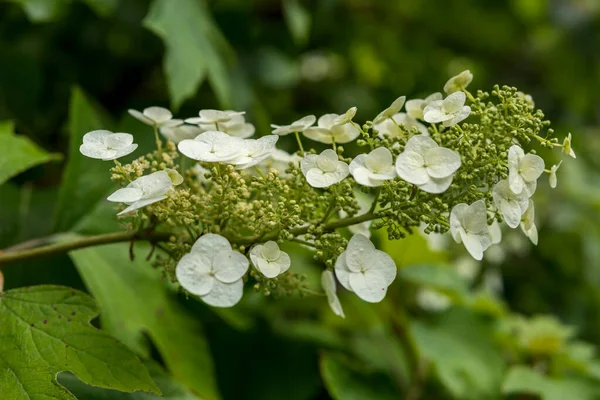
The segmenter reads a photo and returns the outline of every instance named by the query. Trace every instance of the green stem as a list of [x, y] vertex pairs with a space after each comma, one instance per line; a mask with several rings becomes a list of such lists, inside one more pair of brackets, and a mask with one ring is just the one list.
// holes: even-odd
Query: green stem
[[473, 102], [477, 101], [475, 99], [469, 91], [463, 88], [462, 90], [470, 101]]
[[301, 157], [304, 157], [305, 152], [304, 151], [300, 137], [299, 132], [295, 132], [295, 135], [296, 139], [300, 152]]
[[117, 168], [124, 176], [129, 182], [132, 182], [129, 176], [129, 175], [124, 169], [122, 165], [118, 160], [115, 159], [113, 160]]
[[162, 151], [162, 143], [160, 139], [158, 131], [158, 127], [156, 123], [154, 123], [153, 126], [154, 134], [158, 152], [161, 153]]

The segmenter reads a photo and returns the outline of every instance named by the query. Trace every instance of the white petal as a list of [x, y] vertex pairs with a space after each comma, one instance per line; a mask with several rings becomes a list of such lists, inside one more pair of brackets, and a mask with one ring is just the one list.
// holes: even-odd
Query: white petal
[[396, 161], [396, 171], [399, 177], [411, 183], [418, 185], [425, 184], [430, 178], [425, 167], [425, 161], [423, 157], [414, 151], [405, 151], [399, 155]]
[[329, 130], [335, 125], [334, 121], [338, 116], [339, 115], [332, 113], [328, 114], [325, 114], [320, 117], [319, 118], [317, 122], [318, 127], [323, 128]]
[[461, 233], [461, 238], [464, 245], [467, 250], [471, 255], [474, 259], [480, 261], [483, 257], [483, 253], [484, 249], [480, 240], [478, 236], [471, 234], [465, 233]]
[[459, 112], [463, 107], [465, 103], [466, 99], [466, 94], [462, 92], [455, 92], [446, 97], [443, 101], [442, 106], [442, 112], [454, 114]]
[[123, 133], [113, 133], [113, 134], [106, 136], [106, 144], [109, 149], [119, 150], [120, 149], [129, 147], [133, 142], [133, 137], [131, 134]]
[[264, 276], [268, 278], [272, 278], [277, 277], [281, 273], [281, 269], [279, 265], [274, 262], [270, 262], [262, 258], [250, 255], [254, 265]]
[[393, 158], [392, 154], [389, 149], [384, 147], [380, 147], [371, 151], [367, 156], [365, 160], [365, 164], [371, 171], [376, 172], [388, 169], [393, 163]]
[[250, 123], [244, 123], [242, 124], [237, 124], [226, 128], [226, 133], [233, 136], [242, 138], [246, 139], [254, 135], [255, 131], [255, 126]]
[[461, 203], [454, 206], [450, 214], [450, 228], [453, 239], [458, 243], [462, 243], [462, 239], [460, 235], [460, 231], [464, 229], [462, 223], [466, 214], [469, 210], [469, 206], [465, 203]]
[[110, 158], [110, 159], [114, 159], [118, 158], [123, 157], [133, 152], [138, 146], [138, 144], [134, 144], [136, 143], [132, 144], [127, 147], [116, 150], [116, 154], [114, 158]]
[[296, 126], [300, 126], [301, 128], [299, 129], [304, 130], [313, 125], [316, 121], [316, 117], [313, 115], [309, 115], [295, 121], [290, 125]]
[[525, 183], [525, 187], [524, 191], [527, 196], [527, 197], [531, 197], [535, 192], [537, 187], [537, 181], [533, 181]]
[[424, 115], [423, 116], [423, 112], [425, 105], [425, 100], [421, 99], [411, 99], [406, 102], [406, 106], [405, 106], [407, 114], [411, 117], [417, 119], [423, 119]]
[[347, 251], [343, 251], [338, 257], [335, 264], [335, 273], [341, 285], [348, 290], [352, 291], [349, 282], [349, 277], [352, 272], [348, 267], [346, 261], [346, 257]]
[[233, 251], [224, 250], [215, 255], [213, 263], [213, 269], [215, 273], [215, 277], [220, 281], [226, 283], [232, 283], [242, 278], [242, 277], [247, 271], [250, 263], [246, 257], [238, 252]]
[[335, 121], [333, 121], [335, 125], [343, 125], [349, 123], [355, 115], [357, 111], [357, 107], [351, 107], [351, 108], [347, 110], [344, 114], [340, 115], [333, 120]]
[[354, 292], [363, 300], [372, 303], [380, 302], [384, 298], [387, 291], [387, 286], [383, 278], [378, 274], [367, 271], [364, 273], [351, 273], [349, 277], [349, 283]]
[[131, 116], [144, 123], [148, 125], [153, 125], [154, 122], [149, 118], [145, 116], [142, 112], [133, 109], [129, 109], [128, 112]]
[[304, 175], [305, 175], [309, 172], [308, 171], [317, 167], [316, 160], [317, 162], [318, 155], [311, 155], [313, 154], [305, 156], [300, 163], [301, 169]]
[[360, 154], [350, 162], [349, 169], [350, 173], [354, 175], [354, 171], [358, 169], [367, 169], [365, 162], [366, 160], [367, 154]]
[[383, 185], [383, 181], [375, 179], [372, 179], [373, 173], [372, 175], [371, 171], [365, 168], [355, 168], [352, 173], [353, 177], [357, 183], [363, 186], [371, 187], [375, 187]]
[[382, 278], [386, 285], [390, 285], [394, 280], [396, 276], [397, 272], [397, 268], [392, 258], [386, 253], [382, 251], [378, 250], [372, 250], [367, 256], [363, 256], [363, 259], [369, 261], [370, 265], [368, 269], [369, 272], [379, 274]]
[[286, 253], [282, 251], [280, 254], [279, 258], [274, 262], [279, 265], [281, 275], [285, 272], [290, 268], [291, 264], [291, 260], [290, 256]]
[[518, 172], [518, 170], [515, 170], [509, 169], [508, 182], [509, 180], [510, 189], [513, 193], [518, 194], [522, 193], [525, 186], [525, 183], [522, 177]]
[[353, 125], [349, 123], [342, 125], [336, 125], [331, 128], [331, 132], [336, 143], [341, 144], [350, 142], [356, 139], [360, 135], [360, 131]]
[[489, 231], [492, 245], [493, 244], [497, 244], [501, 242], [502, 237], [502, 233], [500, 225], [495, 219], [492, 224], [488, 227]]
[[442, 147], [437, 147], [428, 150], [425, 156], [425, 162], [427, 166], [427, 173], [434, 178], [445, 178], [455, 173], [461, 167], [461, 159], [459, 154], [449, 149]]
[[310, 127], [302, 132], [304, 136], [312, 140], [323, 143], [329, 144], [333, 142], [333, 134], [331, 130], [318, 127]]
[[158, 107], [154, 106], [155, 107], [149, 107], [143, 110], [143, 114], [149, 119], [153, 121], [159, 125], [169, 120], [173, 117], [172, 112], [167, 109], [162, 107]]
[[520, 174], [526, 182], [536, 181], [543, 172], [545, 167], [544, 160], [540, 156], [532, 154], [526, 154], [521, 160], [519, 164], [519, 172]]
[[207, 294], [212, 290], [215, 279], [210, 274], [211, 268], [206, 259], [190, 253], [183, 256], [178, 263], [175, 271], [177, 279], [183, 288], [192, 294], [201, 296]]
[[243, 282], [241, 279], [232, 283], [224, 283], [218, 280], [215, 280], [212, 290], [206, 295], [200, 298], [207, 304], [214, 307], [231, 307], [238, 303], [241, 299], [243, 294]]
[[108, 150], [105, 148], [99, 147], [95, 144], [84, 143], [80, 146], [79, 150], [84, 156], [96, 159], [100, 159], [105, 161], [114, 159], [118, 158], [117, 155], [117, 151], [113, 150]]
[[374, 244], [365, 236], [361, 234], [354, 234], [347, 245], [345, 261], [347, 266], [350, 271], [357, 272], [367, 268], [368, 266], [364, 264], [363, 254], [371, 254], [375, 249]]
[[133, 187], [141, 189], [143, 193], [143, 198], [147, 198], [165, 195], [172, 187], [172, 182], [169, 174], [165, 171], [158, 171], [148, 175], [140, 177], [130, 184], [129, 187]]
[[408, 140], [405, 147], [405, 151], [411, 151], [415, 152], [419, 154], [423, 157], [425, 157], [425, 155], [430, 149], [438, 147], [438, 144], [430, 137], [423, 135], [415, 135]]
[[89, 132], [84, 135], [82, 139], [84, 144], [99, 144], [105, 147], [106, 139], [109, 136], [113, 134], [111, 131], [105, 130], [95, 130]]
[[428, 193], [437, 194], [445, 192], [451, 184], [454, 176], [450, 176], [445, 178], [435, 178], [431, 177], [428, 181], [421, 185], [418, 185], [420, 189]]
[[335, 314], [345, 319], [345, 316], [343, 310], [336, 293], [336, 288], [334, 274], [330, 271], [327, 270], [322, 272], [321, 280], [322, 286], [327, 296], [330, 307]]
[[489, 229], [487, 223], [487, 207], [485, 201], [481, 199], [469, 205], [464, 214], [462, 222], [463, 225], [466, 230], [472, 233], [488, 233]]
[[[464, 106], [458, 111], [459, 112], [453, 113], [453, 118], [450, 120], [445, 121], [444, 120], [443, 125], [447, 127], [454, 125], [462, 121], [467, 118], [470, 114], [472, 109], [468, 106]], [[463, 93], [461, 92], [456, 92], [459, 93]]]
[[142, 208], [146, 206], [163, 200], [167, 198], [167, 196], [163, 195], [164, 196], [160, 196], [144, 199], [139, 200], [133, 203], [125, 209], [116, 215], [120, 216], [135, 210]]
[[191, 249], [191, 253], [197, 253], [206, 256], [210, 259], [212, 265], [214, 257], [221, 252], [226, 250], [233, 251], [230, 244], [227, 239], [220, 235], [211, 233], [209, 233], [200, 237], [194, 244]]
[[437, 104], [432, 104], [424, 108], [423, 112], [424, 116], [423, 118], [426, 122], [433, 123], [437, 123], [453, 119], [453, 115], [445, 113]]
[[330, 172], [325, 172], [318, 168], [314, 168], [308, 171], [306, 175], [307, 180], [310, 185], [316, 188], [324, 188], [340, 182], [347, 177], [349, 173], [348, 167], [344, 162], [340, 162], [336, 171]]
[[140, 188], [121, 188], [116, 191], [107, 198], [107, 200], [113, 202], [117, 202], [132, 203], [141, 199], [143, 192]]

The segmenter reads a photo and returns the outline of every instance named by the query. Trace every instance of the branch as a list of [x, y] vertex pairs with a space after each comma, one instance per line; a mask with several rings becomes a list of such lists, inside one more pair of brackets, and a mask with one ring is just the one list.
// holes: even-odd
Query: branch
[[[0, 268], [4, 265], [11, 263], [54, 254], [63, 253], [82, 248], [99, 245], [122, 242], [128, 242], [137, 240], [146, 241], [153, 243], [169, 240], [171, 234], [164, 232], [117, 232], [113, 233], [83, 237], [74, 241], [54, 244], [30, 249], [23, 249], [24, 246], [18, 245], [0, 252]], [[45, 243], [46, 239], [38, 239], [27, 243]]]

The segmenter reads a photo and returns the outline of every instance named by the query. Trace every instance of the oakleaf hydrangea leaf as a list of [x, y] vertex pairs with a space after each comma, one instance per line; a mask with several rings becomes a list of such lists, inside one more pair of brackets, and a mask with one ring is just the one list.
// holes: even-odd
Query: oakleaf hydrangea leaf
[[56, 375], [63, 371], [71, 371], [83, 382], [95, 386], [114, 389], [125, 392], [144, 391], [161, 394], [141, 361], [123, 344], [104, 332], [93, 327], [89, 321], [99, 313], [91, 297], [81, 292], [65, 287], [45, 285], [7, 291], [0, 294], [0, 385], [3, 399], [44, 399], [73, 400], [74, 396], [56, 382]]

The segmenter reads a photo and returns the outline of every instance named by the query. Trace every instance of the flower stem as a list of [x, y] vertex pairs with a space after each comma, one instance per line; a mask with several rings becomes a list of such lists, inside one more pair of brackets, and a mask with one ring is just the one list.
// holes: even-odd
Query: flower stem
[[158, 131], [158, 127], [156, 123], [154, 123], [153, 126], [154, 134], [158, 152], [161, 153], [162, 151], [162, 143], [159, 136]]
[[295, 132], [295, 135], [298, 146], [300, 151], [300, 155], [303, 157], [304, 157], [304, 151], [300, 137], [299, 132]]

